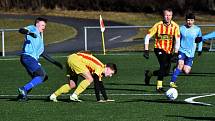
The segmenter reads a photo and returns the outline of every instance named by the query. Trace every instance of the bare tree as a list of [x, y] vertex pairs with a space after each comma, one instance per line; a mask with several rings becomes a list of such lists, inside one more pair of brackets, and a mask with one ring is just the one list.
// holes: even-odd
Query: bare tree
[[7, 10], [15, 8], [20, 9], [26, 9], [39, 10], [42, 8], [52, 9], [73, 10], [94, 10], [115, 11], [121, 11], [142, 12], [151, 12], [151, 13], [155, 12], [159, 12], [164, 7], [173, 7], [175, 13], [178, 13], [182, 15], [189, 11], [204, 11], [206, 12], [211, 11], [215, 11], [215, 0], [164, 0], [0, 0], [0, 9], [4, 9]]

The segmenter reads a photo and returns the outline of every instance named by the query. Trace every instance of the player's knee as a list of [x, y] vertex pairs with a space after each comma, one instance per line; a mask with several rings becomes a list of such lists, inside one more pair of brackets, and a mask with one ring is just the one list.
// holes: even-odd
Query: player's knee
[[185, 74], [189, 74], [191, 70], [192, 69], [188, 66], [184, 66], [183, 70]]
[[165, 66], [161, 68], [167, 72], [170, 71], [171, 65], [167, 63], [164, 65]]
[[71, 89], [76, 87], [76, 83], [72, 80], [71, 79], [69, 84]]
[[92, 83], [94, 79], [93, 78], [92, 76], [91, 78], [86, 79], [90, 82], [88, 83]]
[[92, 83], [94, 79], [93, 78], [91, 75], [84, 78], [90, 83]]
[[35, 77], [40, 76], [44, 82], [45, 81], [48, 80], [48, 75], [40, 68], [34, 72], [33, 75]]
[[185, 64], [178, 64], [178, 69], [182, 70], [184, 65]]
[[184, 61], [183, 60], [179, 60], [178, 63], [178, 67], [181, 71], [184, 67]]
[[188, 69], [184, 69], [184, 73], [187, 74], [191, 73], [190, 72], [190, 70]]
[[161, 75], [168, 76], [169, 75], [170, 69], [168, 66], [161, 72], [163, 74]]

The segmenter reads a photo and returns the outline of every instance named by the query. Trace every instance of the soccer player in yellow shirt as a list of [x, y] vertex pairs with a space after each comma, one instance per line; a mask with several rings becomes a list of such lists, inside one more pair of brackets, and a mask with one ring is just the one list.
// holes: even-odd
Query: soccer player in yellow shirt
[[[101, 79], [103, 76], [106, 77], [111, 77], [112, 75], [117, 73], [117, 69], [116, 64], [110, 63], [104, 64], [99, 60], [91, 54], [84, 52], [77, 52], [79, 53], [75, 53], [68, 56], [67, 65], [67, 75], [69, 78], [69, 83], [62, 86], [57, 90], [49, 97], [51, 101], [57, 102], [57, 97], [61, 95], [61, 94], [68, 93], [71, 89], [75, 88], [77, 83], [78, 77], [78, 75], [80, 75], [85, 79], [81, 81], [72, 95], [70, 95], [70, 100], [75, 101], [81, 102], [80, 98], [79, 100], [78, 98], [81, 93], [93, 82], [94, 82], [95, 90], [96, 97], [98, 102], [115, 101], [113, 100], [109, 100], [106, 94], [106, 92], [103, 84]], [[101, 100], [100, 97], [100, 92], [101, 92], [104, 98], [104, 100]]]
[[[157, 76], [157, 91], [162, 92], [164, 91], [163, 88], [162, 84], [164, 76], [167, 76], [169, 73], [171, 65], [171, 59], [172, 57], [177, 58], [177, 54], [179, 49], [180, 43], [180, 34], [179, 27], [173, 20], [172, 22], [173, 11], [170, 9], [168, 8], [163, 10], [163, 21], [160, 21], [155, 24], [151, 29], [149, 29], [148, 33], [145, 37], [145, 47], [144, 56], [147, 60], [149, 57], [149, 41], [151, 37], [155, 35], [155, 39], [154, 52], [155, 53], [158, 60], [160, 66], [159, 70], [154, 71], [152, 72], [148, 70], [145, 73], [145, 81], [146, 85], [149, 85], [150, 78], [154, 75]], [[174, 54], [171, 53], [173, 53], [173, 49], [174, 50]], [[173, 48], [174, 45], [174, 49]]]

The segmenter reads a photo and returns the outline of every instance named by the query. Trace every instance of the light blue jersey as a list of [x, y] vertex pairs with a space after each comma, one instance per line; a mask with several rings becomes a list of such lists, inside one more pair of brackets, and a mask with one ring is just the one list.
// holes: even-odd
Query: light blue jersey
[[26, 34], [25, 41], [23, 46], [23, 50], [22, 53], [28, 55], [29, 55], [37, 60], [38, 60], [41, 54], [43, 53], [44, 49], [44, 45], [42, 37], [40, 33], [36, 27], [37, 26], [31, 25], [24, 28], [26, 29], [30, 32], [36, 34], [37, 37], [35, 38], [31, 37], [33, 36], [27, 35]]
[[[180, 36], [181, 34], [180, 42], [180, 46], [179, 51], [185, 53], [186, 56], [189, 57], [194, 57], [195, 52], [197, 44], [195, 42], [195, 38], [197, 37], [201, 37], [202, 35], [201, 30], [198, 26], [194, 25], [192, 27], [188, 28], [187, 29], [186, 25], [184, 25], [180, 27]], [[198, 51], [202, 51], [202, 42], [201, 42], [199, 43], [198, 44]]]
[[202, 37], [203, 42], [204, 41], [208, 40], [213, 39], [215, 38], [215, 31], [212, 32], [207, 34], [203, 36]]

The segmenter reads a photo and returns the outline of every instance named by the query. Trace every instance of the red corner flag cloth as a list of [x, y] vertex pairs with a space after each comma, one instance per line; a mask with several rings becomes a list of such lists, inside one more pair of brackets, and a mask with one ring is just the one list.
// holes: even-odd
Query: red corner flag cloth
[[103, 20], [101, 14], [100, 16], [100, 24], [101, 32], [104, 32], [105, 30], [105, 28]]

